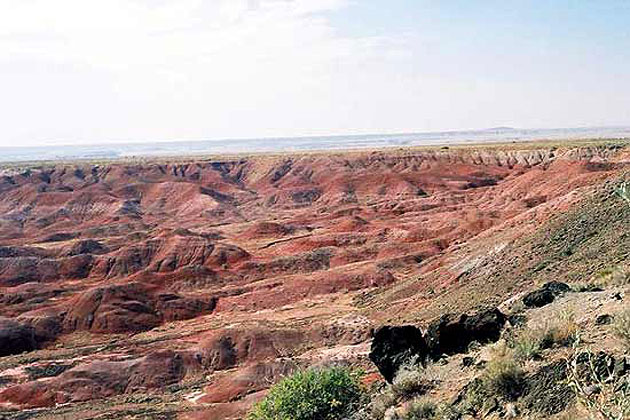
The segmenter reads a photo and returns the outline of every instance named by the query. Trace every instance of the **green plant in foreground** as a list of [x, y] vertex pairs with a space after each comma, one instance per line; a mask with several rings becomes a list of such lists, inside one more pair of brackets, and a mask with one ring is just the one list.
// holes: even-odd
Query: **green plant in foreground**
[[314, 369], [298, 372], [284, 379], [272, 387], [264, 400], [254, 406], [252, 410], [248, 415], [248, 420], [336, 420], [349, 415], [356, 409], [360, 402], [362, 395], [358, 373], [345, 368], [337, 367], [322, 369]]

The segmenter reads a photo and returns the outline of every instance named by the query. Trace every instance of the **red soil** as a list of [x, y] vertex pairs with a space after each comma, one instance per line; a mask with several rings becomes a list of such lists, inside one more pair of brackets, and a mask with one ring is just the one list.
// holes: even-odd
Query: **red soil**
[[[541, 221], [549, 216], [545, 206], [572, 202], [574, 190], [599, 182], [617, 171], [617, 166], [607, 160], [611, 152], [601, 147], [576, 150], [380, 152], [255, 158], [175, 164], [63, 165], [0, 175], [0, 313], [34, 329], [38, 346], [54, 356], [54, 348], [87, 348], [88, 344], [76, 342], [85, 333], [97, 344], [113, 339], [118, 344], [91, 351], [89, 358], [71, 357], [73, 367], [52, 378], [32, 379], [19, 375], [7, 382], [0, 381], [0, 408], [42, 407], [146, 391], [162, 393], [169, 385], [203, 381], [203, 396], [189, 403], [198, 408], [181, 415], [185, 418], [223, 413], [238, 415], [254, 398], [249, 393], [266, 389], [272, 380], [309, 361], [299, 355], [331, 347], [358, 344], [368, 339], [371, 322], [383, 318], [383, 313], [362, 308], [353, 298], [376, 289], [391, 288], [394, 297], [400, 281], [439, 271], [441, 285], [450, 285], [458, 276], [457, 270], [441, 270], [455, 248], [489, 230], [514, 227], [521, 216], [536, 214]], [[406, 288], [401, 300], [427, 288], [429, 283], [416, 282]], [[5, 366], [24, 368], [12, 361]]]

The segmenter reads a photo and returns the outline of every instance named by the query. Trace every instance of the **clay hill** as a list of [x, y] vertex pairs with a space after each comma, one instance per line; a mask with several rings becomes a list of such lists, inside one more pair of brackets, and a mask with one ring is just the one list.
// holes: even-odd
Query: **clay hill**
[[[396, 373], [396, 361], [390, 359], [403, 343], [388, 350], [387, 341], [415, 335], [413, 351], [463, 355], [463, 349], [452, 347], [442, 330], [464, 313], [474, 317], [459, 332], [477, 328], [474, 316], [499, 320], [477, 338], [498, 340], [513, 301], [553, 280], [573, 288], [627, 262], [630, 249], [630, 206], [613, 193], [630, 172], [630, 150], [622, 140], [552, 145], [537, 143], [516, 145], [244, 157], [136, 162], [42, 164], [3, 168], [0, 173], [0, 418], [95, 418], [219, 419], [240, 418], [276, 381], [297, 369], [337, 362], [361, 366], [376, 383]], [[600, 296], [605, 307], [610, 291], [565, 295], [554, 289], [538, 299], [574, 299], [578, 313], [598, 307], [589, 296]], [[377, 337], [386, 344], [378, 368], [368, 356]], [[468, 373], [449, 385], [453, 393], [464, 386]], [[381, 329], [409, 325], [419, 330], [403, 333]], [[548, 317], [543, 306], [531, 311], [531, 319]], [[434, 335], [422, 336], [430, 324]], [[420, 342], [427, 344], [425, 351], [414, 347]]]

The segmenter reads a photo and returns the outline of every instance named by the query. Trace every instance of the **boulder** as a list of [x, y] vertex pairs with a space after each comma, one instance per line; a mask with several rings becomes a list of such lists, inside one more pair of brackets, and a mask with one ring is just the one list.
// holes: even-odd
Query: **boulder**
[[555, 300], [555, 296], [550, 290], [544, 289], [540, 289], [529, 293], [523, 297], [523, 303], [527, 308], [541, 307], [551, 303]]
[[463, 314], [459, 315], [453, 314], [446, 314], [431, 323], [427, 331], [426, 337], [432, 357], [435, 359], [439, 358], [442, 354], [453, 354], [466, 352], [470, 344], [475, 341], [481, 344], [498, 341], [504, 325], [506, 321], [505, 315], [496, 308], [492, 308], [479, 311], [472, 315]]
[[542, 288], [550, 291], [556, 296], [558, 296], [568, 292], [572, 290], [571, 289], [570, 286], [564, 283], [555, 281], [550, 281], [552, 282], [545, 283], [542, 287]]
[[613, 318], [611, 315], [607, 314], [602, 314], [597, 317], [595, 321], [595, 325], [601, 326], [602, 325], [608, 325], [612, 323], [613, 322]]
[[369, 358], [376, 365], [380, 372], [387, 381], [391, 383], [396, 373], [401, 366], [411, 361], [415, 361], [424, 362], [430, 352], [421, 330], [414, 326], [406, 325], [404, 326], [384, 326], [377, 329], [374, 333]]
[[553, 281], [545, 284], [539, 289], [529, 293], [523, 297], [523, 303], [525, 306], [530, 308], [535, 307], [541, 307], [553, 302], [557, 296], [559, 296], [571, 290], [567, 284], [559, 282]]
[[16, 354], [36, 349], [35, 333], [33, 328], [8, 318], [0, 317], [0, 357]]

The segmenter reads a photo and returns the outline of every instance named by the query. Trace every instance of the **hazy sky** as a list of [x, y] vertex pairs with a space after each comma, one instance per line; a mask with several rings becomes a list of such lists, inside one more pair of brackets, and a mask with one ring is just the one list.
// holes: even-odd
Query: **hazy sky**
[[533, 127], [560, 127], [602, 125], [630, 125], [630, 1], [588, 1], [320, 0], [0, 0], [0, 146], [163, 140], [446, 130], [500, 126]]

